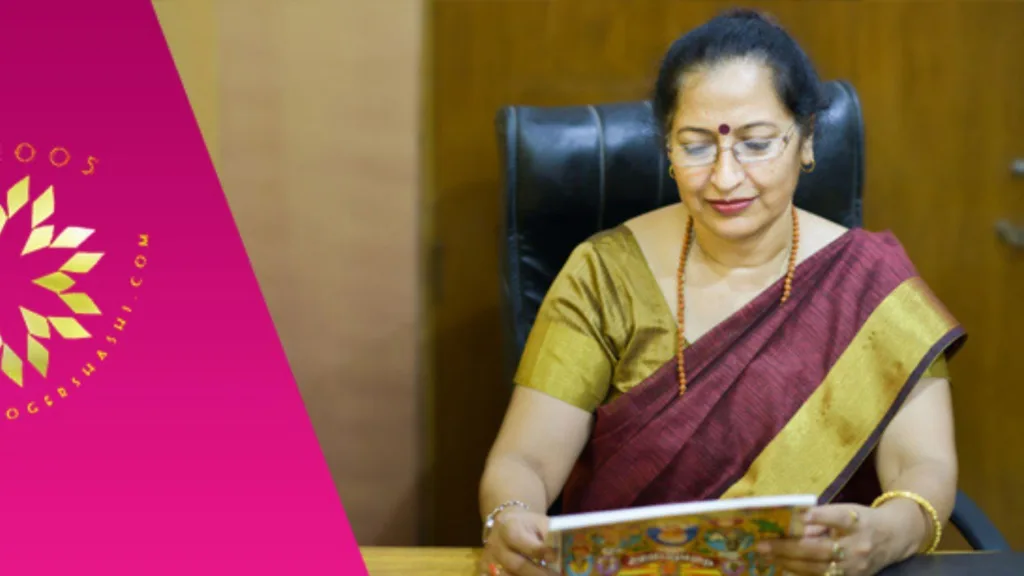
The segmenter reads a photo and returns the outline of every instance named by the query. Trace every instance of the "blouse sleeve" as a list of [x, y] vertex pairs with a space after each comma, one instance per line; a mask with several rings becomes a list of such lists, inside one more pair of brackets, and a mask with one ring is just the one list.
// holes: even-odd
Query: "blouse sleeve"
[[947, 360], [945, 354], [940, 354], [936, 359], [922, 375], [922, 378], [940, 378], [949, 379], [949, 374]]
[[608, 395], [616, 359], [614, 348], [602, 327], [611, 312], [606, 304], [615, 300], [608, 291], [614, 289], [607, 270], [591, 243], [587, 242], [577, 247], [553, 282], [540, 307], [532, 329], [527, 339], [515, 378], [515, 384], [537, 390], [589, 412], [596, 410]]

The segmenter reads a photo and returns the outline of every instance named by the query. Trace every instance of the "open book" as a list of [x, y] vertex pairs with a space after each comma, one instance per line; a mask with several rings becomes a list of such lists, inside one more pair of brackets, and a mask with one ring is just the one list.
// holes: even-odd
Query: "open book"
[[802, 535], [802, 514], [818, 503], [815, 495], [790, 495], [695, 502], [551, 517], [547, 542], [559, 552], [557, 566], [549, 566], [557, 572], [569, 576], [781, 576], [774, 566], [761, 563], [754, 548], [762, 540]]

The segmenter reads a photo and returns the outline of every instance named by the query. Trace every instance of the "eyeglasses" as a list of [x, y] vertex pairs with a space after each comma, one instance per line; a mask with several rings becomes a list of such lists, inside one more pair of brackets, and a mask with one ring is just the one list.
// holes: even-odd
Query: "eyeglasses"
[[[730, 148], [736, 160], [742, 164], [750, 164], [772, 160], [780, 156], [787, 146], [792, 137], [793, 129], [797, 124], [793, 124], [783, 135], [771, 138], [750, 138], [737, 142]], [[673, 164], [682, 167], [705, 167], [714, 164], [718, 159], [720, 148], [716, 142], [698, 142], [696, 143], [678, 144], [669, 148], [669, 157]]]

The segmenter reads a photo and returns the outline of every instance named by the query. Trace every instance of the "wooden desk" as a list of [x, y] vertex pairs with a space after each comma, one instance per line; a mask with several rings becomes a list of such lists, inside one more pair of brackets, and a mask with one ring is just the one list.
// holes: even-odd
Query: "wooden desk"
[[360, 549], [370, 576], [479, 576], [476, 570], [480, 553], [479, 549], [459, 548], [391, 548], [365, 547]]
[[[387, 548], [365, 547], [361, 549], [370, 576], [478, 576], [476, 569], [480, 550], [464, 548]], [[915, 558], [902, 565], [892, 567], [883, 572], [882, 576], [915, 576], [919, 575], [940, 576], [995, 576], [1024, 574], [1024, 553], [950, 553]]]

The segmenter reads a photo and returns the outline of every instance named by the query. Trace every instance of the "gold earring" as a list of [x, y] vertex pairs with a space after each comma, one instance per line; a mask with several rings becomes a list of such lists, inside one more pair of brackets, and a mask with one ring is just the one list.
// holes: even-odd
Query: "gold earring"
[[805, 173], [809, 173], [813, 172], [816, 166], [816, 162], [813, 158], [810, 164], [806, 164], [801, 166], [801, 171]]
[[670, 166], [668, 171], [671, 178], [675, 179], [674, 166]]

